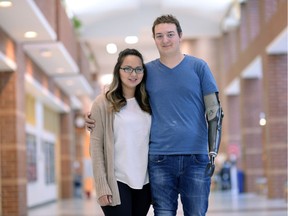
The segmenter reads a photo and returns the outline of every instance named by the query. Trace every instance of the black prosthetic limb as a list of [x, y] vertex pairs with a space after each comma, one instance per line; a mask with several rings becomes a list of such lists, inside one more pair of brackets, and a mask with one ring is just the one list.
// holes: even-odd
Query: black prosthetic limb
[[[210, 112], [216, 111], [216, 115], [215, 113], [209, 116], [208, 114], [206, 115], [208, 123], [208, 140], [209, 154], [210, 162], [207, 166], [206, 169], [206, 173], [210, 176], [212, 176], [214, 172], [215, 168], [215, 159], [218, 153], [220, 145], [221, 140], [222, 124], [222, 120], [224, 116], [222, 108], [220, 105], [220, 101], [219, 100], [217, 92], [216, 94], [218, 105], [209, 111], [212, 111]], [[213, 118], [210, 117], [212, 116]]]

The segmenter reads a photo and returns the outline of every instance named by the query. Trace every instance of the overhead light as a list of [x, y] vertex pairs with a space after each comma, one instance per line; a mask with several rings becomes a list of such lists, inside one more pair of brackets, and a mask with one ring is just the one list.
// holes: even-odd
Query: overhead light
[[64, 73], [65, 71], [66, 70], [62, 67], [60, 67], [56, 69], [56, 72], [60, 74]]
[[37, 37], [37, 33], [33, 31], [27, 31], [24, 35], [25, 38], [33, 38]]
[[82, 90], [81, 89], [77, 89], [76, 91], [76, 95], [79, 95], [84, 94]]
[[65, 82], [67, 86], [71, 86], [74, 85], [74, 81], [72, 80], [68, 80]]
[[100, 85], [105, 86], [111, 84], [113, 77], [113, 75], [111, 74], [104, 74], [106, 75], [102, 75], [100, 78]]
[[125, 38], [125, 42], [128, 44], [134, 44], [138, 42], [138, 37], [136, 36], [128, 36]]
[[40, 50], [40, 55], [43, 57], [48, 58], [52, 56], [52, 52], [48, 49], [44, 49]]
[[12, 6], [12, 2], [8, 0], [3, 0], [1, 1], [0, 2], [0, 7], [8, 7]]
[[266, 119], [265, 114], [266, 113], [262, 112], [259, 114], [259, 125], [261, 126], [265, 126], [266, 124]]
[[106, 45], [106, 49], [109, 54], [113, 54], [117, 52], [117, 48], [116, 44], [112, 43], [110, 43]]

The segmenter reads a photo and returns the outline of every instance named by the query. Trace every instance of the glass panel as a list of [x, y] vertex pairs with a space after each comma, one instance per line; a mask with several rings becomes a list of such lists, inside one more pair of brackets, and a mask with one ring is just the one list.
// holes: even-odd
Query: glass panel
[[35, 182], [37, 179], [37, 162], [36, 158], [37, 158], [36, 138], [35, 136], [30, 134], [26, 134], [26, 138], [27, 154], [27, 181], [30, 182]]
[[44, 150], [45, 162], [45, 180], [46, 184], [50, 184], [55, 183], [55, 144], [51, 142], [45, 141], [43, 143]]

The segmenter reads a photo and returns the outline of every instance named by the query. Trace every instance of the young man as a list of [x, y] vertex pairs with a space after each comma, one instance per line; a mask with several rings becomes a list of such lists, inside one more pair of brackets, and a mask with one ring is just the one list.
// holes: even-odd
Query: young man
[[[147, 80], [146, 87], [149, 97], [152, 113], [152, 121], [150, 138], [148, 167], [154, 212], [156, 216], [172, 216], [176, 215], [178, 204], [179, 193], [183, 207], [184, 215], [203, 216], [207, 213], [211, 178], [214, 168], [214, 160], [218, 152], [220, 142], [222, 118], [223, 116], [218, 97], [218, 89], [214, 78], [207, 64], [203, 60], [190, 56], [181, 53], [180, 44], [182, 37], [182, 29], [177, 19], [171, 15], [164, 15], [159, 17], [154, 21], [152, 29], [154, 41], [161, 57], [146, 64], [147, 70]], [[86, 117], [86, 124], [88, 128], [91, 127], [90, 120]]]

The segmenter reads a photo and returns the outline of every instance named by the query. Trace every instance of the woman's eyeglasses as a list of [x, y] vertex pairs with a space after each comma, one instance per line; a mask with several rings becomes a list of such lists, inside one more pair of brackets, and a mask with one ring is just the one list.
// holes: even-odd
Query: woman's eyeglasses
[[141, 67], [137, 68], [139, 67], [135, 68], [129, 67], [125, 67], [123, 68], [119, 68], [121, 69], [126, 73], [127, 73], [131, 74], [134, 70], [136, 74], [140, 74], [144, 72], [144, 68], [139, 68]]

